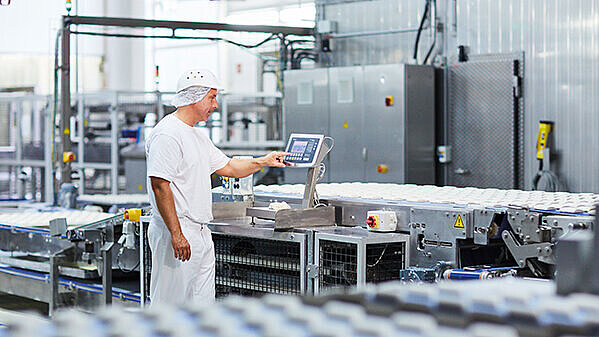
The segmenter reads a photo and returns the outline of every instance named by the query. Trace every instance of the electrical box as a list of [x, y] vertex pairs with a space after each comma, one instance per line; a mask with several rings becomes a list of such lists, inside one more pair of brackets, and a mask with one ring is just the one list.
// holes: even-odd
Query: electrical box
[[368, 230], [374, 231], [387, 232], [391, 232], [396, 231], [398, 221], [396, 213], [393, 211], [384, 211], [381, 210], [377, 211], [367, 211], [367, 218], [366, 222]]
[[438, 146], [437, 149], [437, 156], [439, 163], [445, 164], [446, 163], [450, 163], [451, 161], [451, 146], [443, 145], [445, 146]]
[[[231, 195], [236, 196], [246, 196], [253, 195], [253, 175], [242, 178], [229, 178], [228, 183], [231, 193]], [[240, 159], [244, 160], [253, 159], [253, 157], [249, 156], [234, 156], [233, 159]]]

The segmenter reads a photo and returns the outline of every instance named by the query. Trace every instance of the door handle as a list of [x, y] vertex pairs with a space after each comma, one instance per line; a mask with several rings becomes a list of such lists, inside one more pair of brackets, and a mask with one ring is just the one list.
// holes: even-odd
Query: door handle
[[465, 175], [470, 174], [470, 171], [466, 169], [461, 168], [457, 168], [459, 169], [454, 170], [454, 173], [460, 175]]
[[363, 147], [362, 152], [362, 157], [365, 162], [367, 159], [367, 148], [365, 147]]

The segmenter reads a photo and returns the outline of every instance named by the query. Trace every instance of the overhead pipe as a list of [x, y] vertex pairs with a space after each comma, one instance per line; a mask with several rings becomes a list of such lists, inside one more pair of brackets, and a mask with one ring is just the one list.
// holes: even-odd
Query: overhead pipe
[[[335, 33], [325, 35], [329, 38], [347, 38], [367, 36], [382, 35], [390, 34], [405, 33], [416, 32], [420, 29], [416, 28], [393, 29], [393, 30], [369, 31], [362, 32], [342, 33]], [[431, 27], [426, 27], [422, 29], [428, 29]]]

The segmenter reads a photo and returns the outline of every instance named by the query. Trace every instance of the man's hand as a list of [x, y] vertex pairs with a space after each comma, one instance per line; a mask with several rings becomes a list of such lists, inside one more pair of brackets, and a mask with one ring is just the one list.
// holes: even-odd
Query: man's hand
[[267, 166], [280, 167], [290, 166], [290, 164], [286, 162], [284, 162], [284, 157], [288, 155], [290, 155], [290, 153], [274, 151], [267, 155], [260, 158], [262, 167], [263, 166]]
[[261, 169], [262, 167], [269, 166], [279, 167], [292, 166], [288, 163], [284, 162], [284, 157], [290, 154], [288, 153], [275, 151], [265, 156], [248, 160], [244, 159], [231, 159], [227, 165], [220, 169], [215, 171], [218, 175], [235, 178], [242, 178], [254, 173]]
[[190, 245], [187, 240], [182, 233], [171, 237], [171, 242], [173, 249], [175, 258], [180, 260], [184, 262], [190, 259], [191, 255], [191, 250]]

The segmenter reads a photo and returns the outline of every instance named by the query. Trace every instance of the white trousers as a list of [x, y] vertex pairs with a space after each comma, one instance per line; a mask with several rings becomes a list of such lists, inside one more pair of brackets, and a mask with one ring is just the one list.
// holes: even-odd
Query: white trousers
[[179, 218], [183, 234], [191, 246], [191, 256], [190, 260], [183, 262], [175, 258], [171, 242], [171, 235], [162, 219], [157, 220], [153, 218], [148, 229], [148, 239], [152, 254], [152, 263], [150, 292], [151, 306], [158, 303], [179, 304], [190, 302], [199, 303], [212, 302], [215, 298], [215, 255], [211, 232], [206, 225], [194, 223], [185, 218]]

